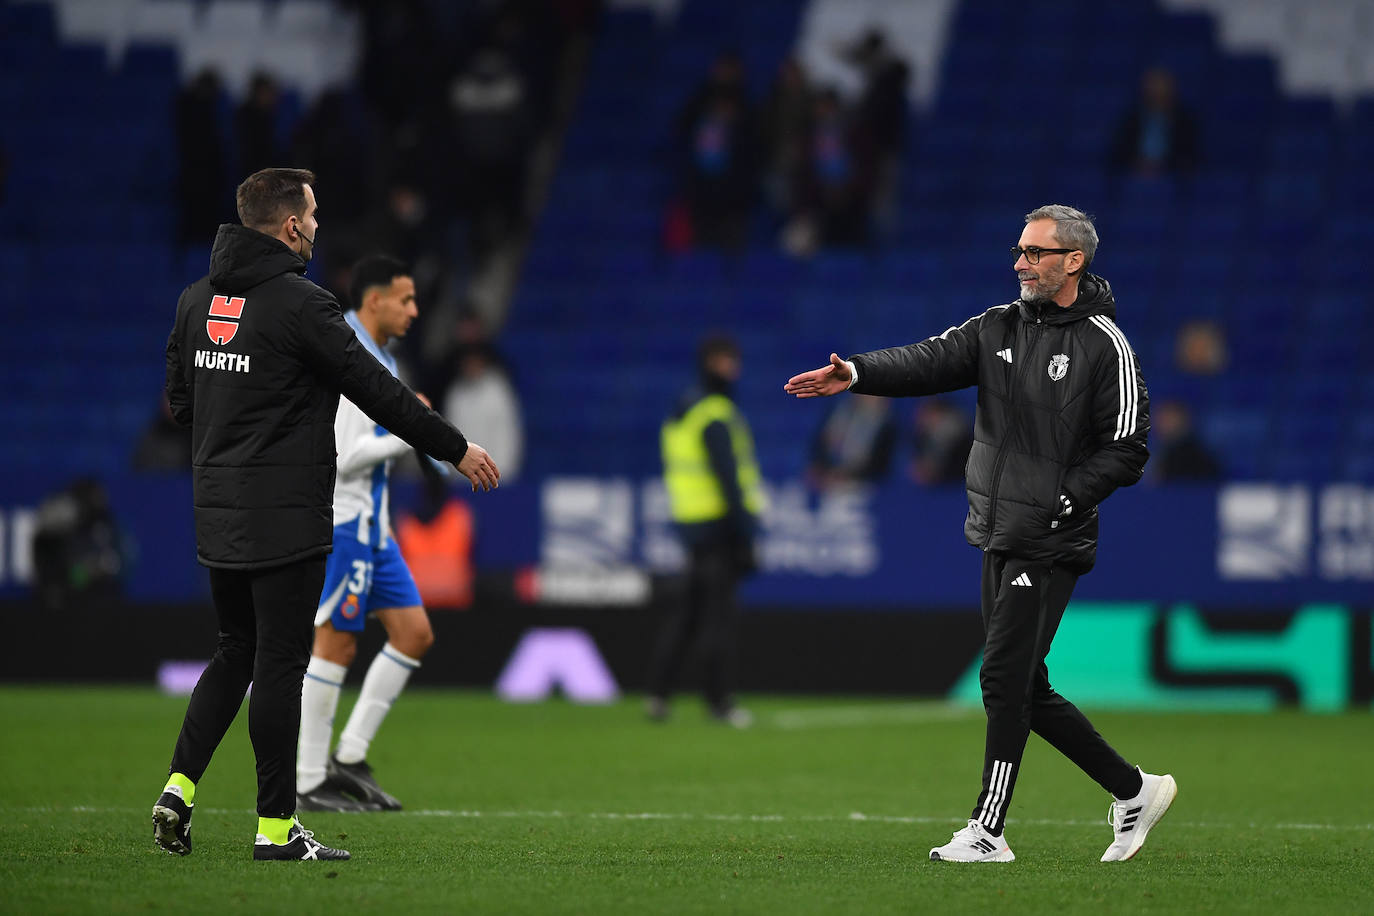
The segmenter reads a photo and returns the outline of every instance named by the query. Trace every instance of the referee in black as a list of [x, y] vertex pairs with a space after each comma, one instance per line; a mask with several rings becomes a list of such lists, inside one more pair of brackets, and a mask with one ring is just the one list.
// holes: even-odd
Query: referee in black
[[1100, 861], [1130, 860], [1177, 795], [1173, 776], [1148, 774], [1126, 762], [1098, 733], [1079, 710], [1050, 686], [1045, 659], [1078, 578], [1095, 565], [1099, 504], [1118, 488], [1138, 482], [1147, 459], [1148, 397], [1136, 356], [1114, 321], [1117, 306], [1107, 281], [1088, 272], [1099, 241], [1089, 216], [1065, 205], [1049, 205], [1027, 213], [1019, 242], [1012, 250], [1021, 296], [919, 343], [861, 354], [791, 378], [784, 390], [804, 399], [846, 391], [887, 396], [921, 396], [977, 385], [978, 401], [973, 443], [966, 466], [968, 504], [965, 538], [984, 551], [981, 602], [986, 637], [980, 678], [987, 721], [982, 788], [969, 820], [947, 844], [929, 850], [933, 861], [1008, 862], [1015, 859], [1002, 831], [1030, 730], [1036, 732], [1114, 796], [1110, 819], [1114, 837]]
[[190, 823], [197, 785], [252, 684], [248, 727], [258, 766], [256, 860], [348, 859], [349, 853], [321, 845], [296, 819], [295, 765], [303, 679], [310, 654], [314, 616], [331, 547], [335, 460], [334, 421], [341, 392], [383, 427], [435, 458], [451, 461], [477, 491], [497, 487], [500, 473], [487, 452], [430, 409], [361, 346], [332, 295], [303, 276], [314, 249], [318, 226], [313, 174], [309, 170], [276, 168], [253, 173], [236, 189], [240, 225], [221, 225], [212, 250], [209, 274], [183, 291], [166, 348], [166, 391], [176, 421], [192, 428], [194, 515], [199, 562], [208, 567], [219, 627], [217, 648], [192, 695], [172, 757], [169, 780], [153, 809], [154, 841], [171, 854], [191, 852]]

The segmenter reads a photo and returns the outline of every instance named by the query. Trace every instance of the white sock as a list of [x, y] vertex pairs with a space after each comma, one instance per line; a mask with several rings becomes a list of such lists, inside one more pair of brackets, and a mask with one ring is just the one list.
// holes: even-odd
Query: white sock
[[303, 682], [297, 770], [297, 791], [303, 793], [315, 789], [325, 778], [327, 759], [333, 731], [333, 722], [347, 668], [324, 659], [312, 656]]
[[395, 700], [404, 688], [412, 672], [420, 666], [420, 661], [402, 654], [388, 642], [377, 655], [367, 672], [359, 698], [339, 739], [336, 756], [341, 763], [355, 763], [365, 760], [370, 744]]

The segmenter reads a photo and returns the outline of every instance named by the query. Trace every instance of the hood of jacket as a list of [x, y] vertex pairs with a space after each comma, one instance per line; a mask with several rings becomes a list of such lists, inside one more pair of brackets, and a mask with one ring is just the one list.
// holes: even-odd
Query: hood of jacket
[[1043, 319], [1047, 324], [1055, 325], [1071, 323], [1094, 315], [1102, 315], [1114, 321], [1116, 313], [1115, 301], [1109, 284], [1105, 279], [1088, 272], [1081, 281], [1077, 298], [1069, 308], [1063, 308], [1050, 303], [1017, 301], [1022, 316], [1027, 320]]
[[215, 289], [233, 293], [243, 292], [277, 276], [288, 273], [304, 274], [307, 265], [305, 261], [278, 239], [253, 229], [238, 224], [224, 224], [219, 227], [211, 253], [209, 279]]

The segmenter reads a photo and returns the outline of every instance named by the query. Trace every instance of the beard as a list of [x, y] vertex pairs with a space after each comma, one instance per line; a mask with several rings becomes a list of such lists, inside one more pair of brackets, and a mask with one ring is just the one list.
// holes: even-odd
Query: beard
[[1065, 278], [1061, 276], [1057, 277], [1053, 273], [1046, 275], [1041, 275], [1031, 278], [1039, 281], [1033, 286], [1024, 281], [1020, 282], [1020, 299], [1026, 303], [1051, 301], [1064, 286]]

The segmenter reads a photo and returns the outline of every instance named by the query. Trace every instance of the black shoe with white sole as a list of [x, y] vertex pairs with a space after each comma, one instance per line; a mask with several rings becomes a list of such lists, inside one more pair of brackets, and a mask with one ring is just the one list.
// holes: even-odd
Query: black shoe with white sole
[[254, 847], [254, 861], [303, 861], [307, 860], [330, 861], [349, 860], [351, 856], [349, 851], [328, 847], [315, 840], [313, 832], [305, 829], [297, 819], [289, 829], [286, 844], [275, 844], [261, 834], [257, 835]]
[[376, 812], [384, 809], [376, 802], [362, 801], [344, 794], [329, 778], [311, 791], [297, 793], [297, 810], [311, 812], [332, 812], [343, 813]]
[[191, 848], [190, 828], [193, 805], [183, 801], [180, 789], [175, 786], [168, 786], [158, 799], [152, 810], [155, 842], [169, 854], [184, 856], [190, 854]]
[[347, 794], [379, 806], [380, 810], [402, 810], [402, 803], [381, 788], [373, 776], [370, 766], [365, 760], [354, 763], [342, 763], [332, 754], [328, 761], [326, 771], [326, 785], [331, 785]]

